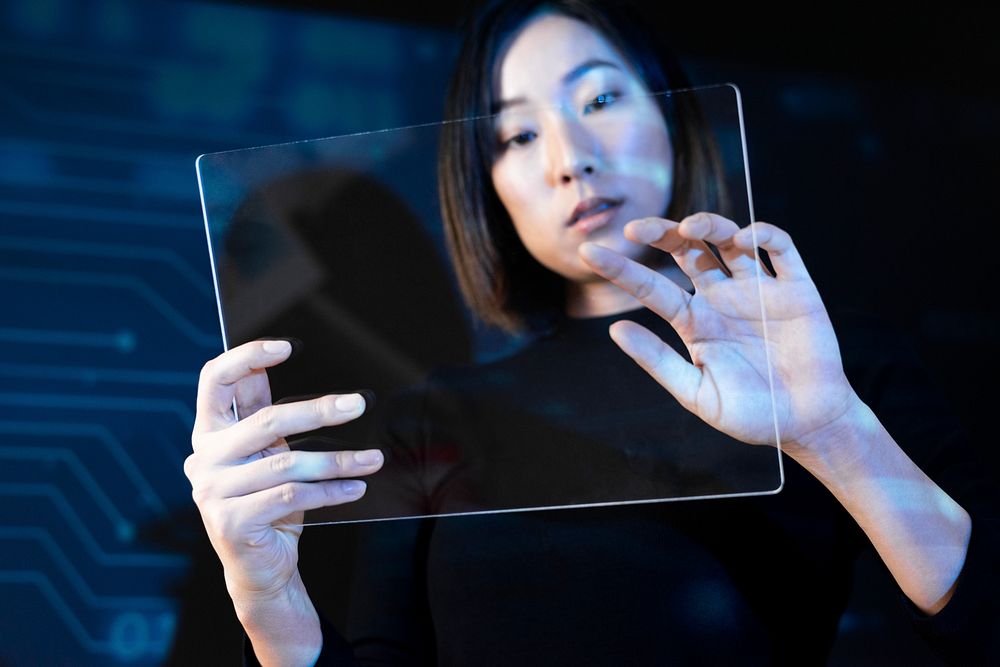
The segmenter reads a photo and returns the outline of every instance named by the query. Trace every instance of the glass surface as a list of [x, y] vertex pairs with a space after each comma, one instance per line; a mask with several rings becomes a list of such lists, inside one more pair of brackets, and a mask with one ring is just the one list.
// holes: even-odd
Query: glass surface
[[[291, 447], [316, 450], [381, 448], [387, 457], [383, 470], [367, 478], [368, 492], [359, 502], [307, 512], [306, 524], [774, 493], [783, 481], [777, 431], [764, 438], [770, 445], [746, 445], [708, 426], [688, 411], [613, 344], [606, 330], [611, 319], [574, 320], [541, 309], [531, 320], [537, 333], [512, 335], [478, 322], [463, 303], [447, 251], [438, 192], [439, 145], [480, 145], [487, 152], [501, 148], [509, 199], [527, 192], [532, 218], [556, 226], [556, 238], [570, 244], [588, 240], [623, 249], [621, 227], [632, 217], [665, 214], [675, 220], [704, 209], [720, 213], [743, 227], [753, 220], [739, 90], [725, 85], [599, 100], [582, 107], [512, 108], [494, 116], [204, 155], [198, 159], [198, 174], [226, 349], [264, 336], [301, 339], [303, 350], [269, 373], [274, 400], [368, 388], [378, 399], [359, 421], [293, 438]], [[519, 302], [543, 301], [545, 279], [532, 282], [536, 267], [507, 239], [497, 251], [529, 277], [513, 283], [510, 296]], [[571, 236], [567, 222], [581, 197], [608, 196], [615, 211]], [[685, 350], [668, 325], [647, 310], [621, 315], [649, 326], [679, 350]], [[583, 171], [569, 192], [552, 165], [564, 158], [568, 149]], [[668, 275], [678, 270], [668, 254], [648, 250], [642, 260]], [[765, 331], [757, 274], [755, 302], [743, 305], [755, 320], [748, 326]], [[653, 160], [666, 123], [671, 159]], [[756, 404], [766, 424], [776, 424], [771, 400]]]

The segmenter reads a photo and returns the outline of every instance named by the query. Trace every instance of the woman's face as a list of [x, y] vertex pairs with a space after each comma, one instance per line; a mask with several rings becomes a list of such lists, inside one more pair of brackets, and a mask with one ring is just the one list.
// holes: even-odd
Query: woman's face
[[628, 221], [642, 217], [663, 215], [670, 201], [672, 178], [672, 152], [665, 120], [638, 76], [601, 34], [583, 22], [556, 14], [543, 14], [527, 23], [513, 38], [499, 65], [497, 77], [501, 110], [494, 123], [500, 151], [491, 171], [494, 187], [525, 247], [540, 263], [569, 280], [580, 283], [600, 280], [581, 260], [576, 250], [583, 241], [592, 241], [639, 259], [647, 249], [624, 239], [623, 228]]

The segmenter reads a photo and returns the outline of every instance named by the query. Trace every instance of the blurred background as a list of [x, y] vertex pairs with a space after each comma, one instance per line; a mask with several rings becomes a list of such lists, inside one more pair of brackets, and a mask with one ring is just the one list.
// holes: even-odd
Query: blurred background
[[[198, 369], [222, 348], [193, 163], [202, 153], [440, 120], [445, 81], [457, 48], [457, 29], [467, 3], [257, 2], [186, 2], [107, 0], [4, 0], [0, 13], [0, 525], [0, 664], [149, 665], [239, 661], [240, 631], [181, 469], [188, 452]], [[757, 218], [795, 230], [796, 241], [830, 309], [866, 312], [902, 329], [994, 465], [992, 414], [1000, 327], [994, 278], [997, 247], [1000, 95], [995, 76], [1000, 57], [987, 20], [965, 10], [920, 5], [907, 15], [750, 13], [683, 7], [658, 17], [696, 85], [735, 81], [742, 89]], [[856, 586], [831, 665], [936, 664], [910, 629], [893, 585], [881, 564], [869, 557], [858, 562]], [[353, 529], [344, 526], [306, 530], [302, 568], [316, 600], [331, 600], [330, 617], [339, 619], [346, 569], [338, 556], [353, 539]]]

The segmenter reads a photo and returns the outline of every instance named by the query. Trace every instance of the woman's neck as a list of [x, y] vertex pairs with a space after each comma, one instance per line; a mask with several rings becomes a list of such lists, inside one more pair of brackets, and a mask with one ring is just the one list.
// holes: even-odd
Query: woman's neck
[[[616, 315], [641, 308], [642, 304], [634, 297], [612, 283], [600, 280], [581, 282], [569, 282], [567, 286], [566, 313], [571, 318], [581, 319], [603, 317]], [[686, 291], [693, 287], [688, 277], [674, 264], [659, 271], [664, 276]]]

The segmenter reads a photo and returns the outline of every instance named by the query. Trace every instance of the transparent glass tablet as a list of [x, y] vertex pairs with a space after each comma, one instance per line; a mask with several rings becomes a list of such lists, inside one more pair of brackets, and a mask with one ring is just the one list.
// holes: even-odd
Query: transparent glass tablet
[[[713, 211], [745, 228], [753, 219], [739, 91], [729, 84], [646, 95], [624, 93], [557, 107], [512, 106], [493, 116], [203, 155], [197, 165], [225, 347], [261, 338], [290, 336], [304, 343], [291, 360], [268, 372], [274, 401], [364, 389], [378, 399], [358, 421], [291, 439], [292, 448], [332, 451], [379, 447], [387, 459], [382, 470], [366, 478], [368, 489], [362, 500], [306, 513], [306, 524], [679, 500], [778, 492], [783, 481], [760, 291], [761, 268], [739, 294], [740, 331], [753, 331], [742, 351], [758, 362], [756, 381], [764, 387], [752, 400], [737, 394], [723, 397], [729, 408], [751, 413], [759, 426], [752, 445], [737, 441], [691, 413], [613, 343], [607, 326], [622, 318], [644, 325], [684, 356], [690, 352], [665, 319], [640, 307], [615, 316], [597, 317], [579, 294], [599, 294], [602, 286], [575, 252], [584, 240], [620, 250], [694, 294], [694, 288], [668, 253], [624, 240], [624, 223], [647, 215], [678, 220], [698, 211]], [[521, 323], [516, 333], [484, 324], [463, 301], [458, 275], [500, 321]], [[719, 263], [718, 250], [708, 245], [701, 260]], [[456, 224], [449, 233], [442, 221], [450, 212]], [[449, 262], [449, 242], [460, 263]]]

